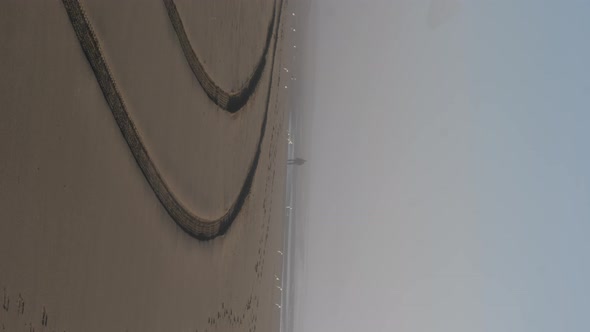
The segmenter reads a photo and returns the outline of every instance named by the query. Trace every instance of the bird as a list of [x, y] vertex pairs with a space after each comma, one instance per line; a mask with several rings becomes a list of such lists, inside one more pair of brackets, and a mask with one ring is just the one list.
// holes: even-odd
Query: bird
[[279, 250], [276, 251], [281, 255], [283, 255], [283, 252]]
[[281, 305], [275, 303], [276, 306], [280, 309], [281, 309]]

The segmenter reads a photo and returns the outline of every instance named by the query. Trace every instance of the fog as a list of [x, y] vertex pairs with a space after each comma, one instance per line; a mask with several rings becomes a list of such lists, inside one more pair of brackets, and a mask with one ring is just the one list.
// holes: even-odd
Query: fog
[[579, 2], [420, 0], [370, 1], [314, 0], [311, 5], [302, 52], [300, 107], [303, 117], [299, 150], [308, 163], [300, 167], [300, 203], [298, 223], [305, 229], [299, 239], [304, 263], [298, 266], [294, 331], [569, 331], [584, 330], [590, 288], [584, 280], [590, 280], [589, 248], [585, 236], [590, 229], [589, 159], [587, 153], [589, 112], [587, 102], [589, 49], [584, 39], [590, 31], [587, 4]]

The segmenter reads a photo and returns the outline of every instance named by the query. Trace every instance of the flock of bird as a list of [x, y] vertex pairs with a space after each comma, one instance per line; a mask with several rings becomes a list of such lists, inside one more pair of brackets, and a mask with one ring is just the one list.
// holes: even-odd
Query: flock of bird
[[[283, 308], [281, 304], [283, 299], [283, 289], [280, 278], [275, 274], [275, 281], [280, 284], [274, 286], [279, 290], [280, 294], [280, 299], [281, 303], [275, 303], [275, 305], [279, 310]], [[287, 136], [287, 140], [289, 145], [294, 145], [293, 138], [290, 131]], [[277, 252], [281, 257], [282, 264], [284, 264], [284, 258], [283, 251], [277, 249]], [[282, 67], [283, 71], [289, 75], [290, 71], [288, 67]], [[296, 78], [291, 72], [290, 77], [290, 81], [296, 81]], [[295, 26], [291, 26], [290, 31], [293, 33], [297, 32]], [[292, 208], [290, 205], [285, 208], [290, 211]], [[293, 43], [292, 47], [295, 49], [297, 48], [297, 45]], [[295, 12], [292, 12], [291, 15], [292, 17], [296, 16]], [[284, 85], [284, 89], [288, 89], [288, 85]], [[293, 42], [296, 38], [292, 38]], [[292, 24], [296, 23], [293, 20]]]

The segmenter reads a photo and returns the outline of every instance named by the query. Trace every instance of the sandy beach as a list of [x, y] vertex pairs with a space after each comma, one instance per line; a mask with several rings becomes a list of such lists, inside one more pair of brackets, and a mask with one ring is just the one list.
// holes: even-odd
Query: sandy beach
[[[227, 105], [212, 99], [191, 67], [169, 15], [166, 1], [84, 1], [80, 2], [117, 93], [152, 166], [142, 166], [142, 155], [125, 133], [113, 105], [118, 102], [109, 100], [76, 30], [63, 1], [24, 3], [9, 0], [1, 5], [0, 106], [0, 268], [0, 329], [8, 331], [115, 331], [270, 331], [278, 329], [280, 294], [274, 283], [282, 268], [277, 250], [282, 248], [286, 146], [285, 113], [282, 65], [284, 60], [281, 19], [288, 4], [280, 0], [191, 2], [183, 0], [173, 1], [189, 42], [206, 75], [220, 91], [235, 95], [252, 81], [264, 53], [266, 60], [251, 94], [241, 107], [229, 113]], [[176, 207], [187, 213], [187, 221], [201, 220], [200, 226], [187, 230], [172, 211]], [[240, 205], [223, 231], [213, 224], [236, 206]], [[157, 180], [170, 194], [158, 193]], [[243, 203], [236, 204], [245, 189]], [[205, 234], [206, 242], [196, 235]]]

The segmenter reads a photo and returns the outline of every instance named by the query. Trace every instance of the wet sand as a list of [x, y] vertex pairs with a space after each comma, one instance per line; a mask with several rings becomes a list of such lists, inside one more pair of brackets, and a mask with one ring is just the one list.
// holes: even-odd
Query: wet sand
[[[307, 134], [311, 124], [313, 108], [313, 88], [315, 84], [313, 79], [314, 33], [316, 28], [310, 18], [315, 3], [310, 0], [291, 1], [288, 14], [284, 17], [285, 33], [283, 37], [285, 47], [291, 49], [288, 56], [285, 56], [284, 67], [288, 69], [289, 80], [287, 84], [289, 92], [284, 101], [289, 112], [290, 137], [293, 143], [290, 147], [291, 153], [288, 158], [302, 157], [307, 160], [310, 143]], [[291, 207], [285, 212], [288, 216], [285, 227], [285, 250], [286, 256], [284, 274], [284, 310], [281, 323], [284, 331], [303, 331], [300, 324], [303, 310], [302, 299], [305, 293], [307, 251], [306, 250], [306, 234], [308, 221], [306, 208], [309, 197], [309, 192], [307, 186], [309, 170], [314, 167], [314, 160], [310, 160], [302, 166], [290, 166], [287, 171], [287, 187], [286, 204]], [[293, 11], [296, 15], [292, 16]]]
[[[41, 330], [82, 331], [126, 330], [131, 331], [269, 331], [278, 329], [280, 295], [275, 285], [275, 274], [280, 275], [281, 261], [275, 250], [282, 247], [282, 235], [285, 159], [286, 155], [284, 89], [279, 89], [285, 79], [280, 71], [283, 59], [282, 24], [276, 14], [277, 26], [259, 82], [244, 107], [231, 114], [207, 95], [186, 58], [163, 1], [109, 1], [81, 1], [128, 113], [161, 178], [183, 207], [204, 220], [214, 220], [228, 211], [236, 200], [253, 163], [266, 111], [267, 118], [258, 161], [246, 199], [224, 235], [203, 242], [181, 228], [152, 187], [126, 139], [76, 35], [62, 1], [22, 3], [13, 0], [1, 4], [0, 35], [1, 54], [0, 103], [0, 259], [0, 328], [9, 331]], [[176, 6], [193, 49], [211, 79], [224, 91], [237, 92], [250, 78], [264, 50], [270, 19], [287, 3], [267, 1], [213, 1], [207, 4], [176, 0]]]

